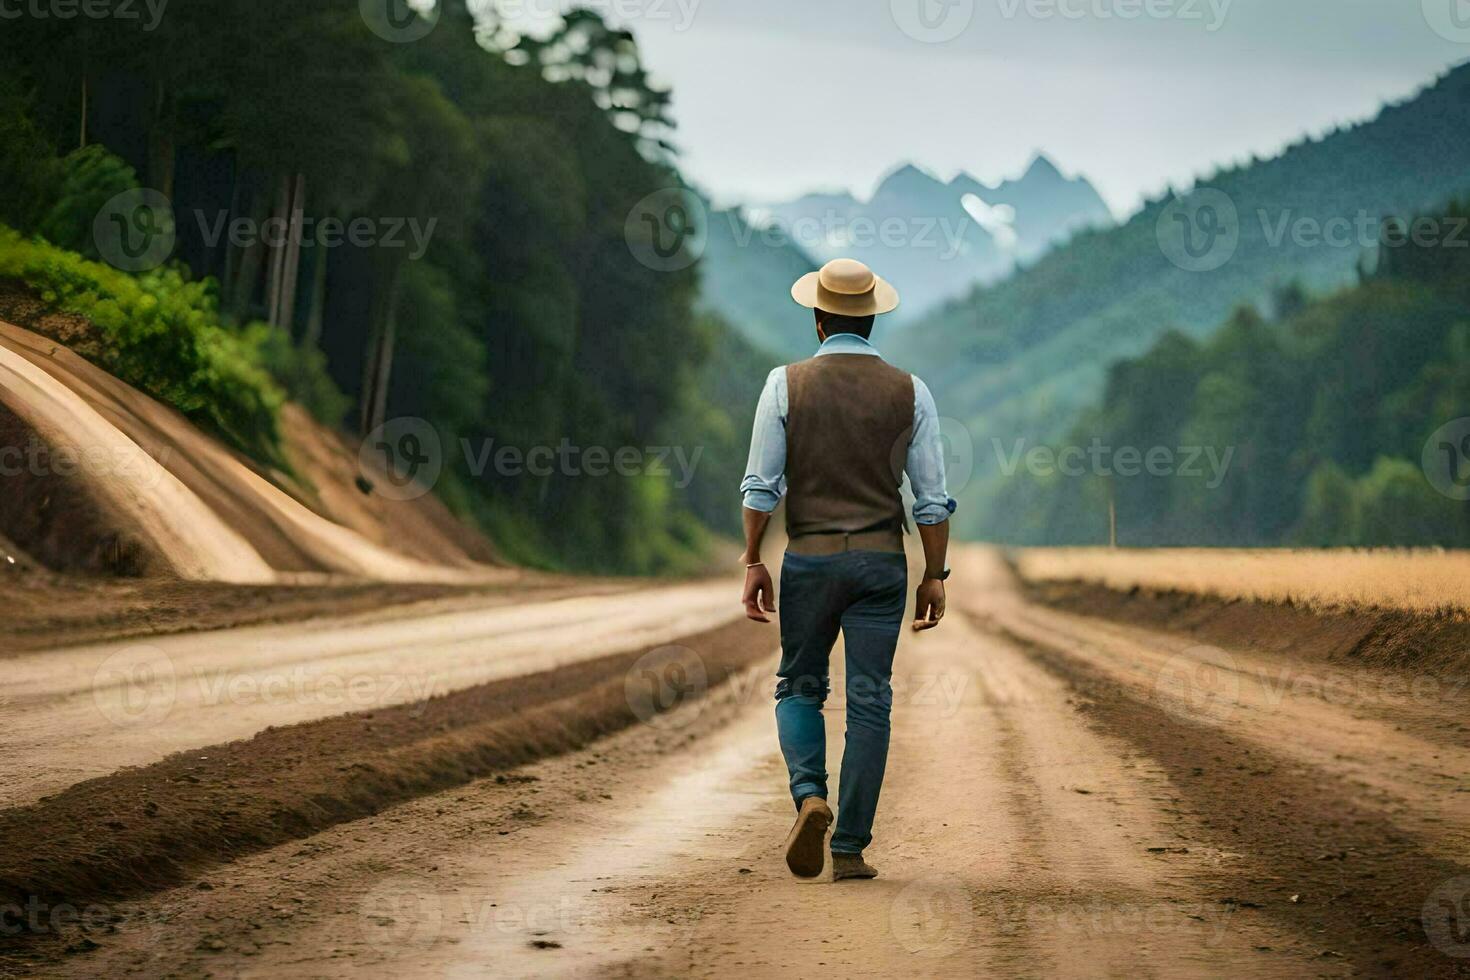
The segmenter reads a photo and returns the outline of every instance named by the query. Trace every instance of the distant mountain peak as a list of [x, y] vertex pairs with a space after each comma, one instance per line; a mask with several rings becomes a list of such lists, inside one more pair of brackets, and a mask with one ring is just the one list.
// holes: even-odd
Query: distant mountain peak
[[945, 186], [943, 181], [909, 161], [899, 166], [884, 177], [879, 183], [875, 196], [896, 189], [930, 185]]
[[950, 188], [961, 194], [974, 193], [982, 196], [992, 190], [989, 185], [965, 171], [961, 171], [952, 178], [949, 184]]
[[801, 239], [796, 243], [817, 265], [840, 255], [869, 263], [904, 285], [906, 317], [918, 314], [1010, 276], [1019, 262], [1031, 262], [1080, 228], [1111, 223], [1111, 213], [1084, 178], [1065, 179], [1047, 156], [1037, 153], [1025, 176], [992, 185], [963, 169], [944, 179], [916, 162], [902, 162], [885, 172], [870, 196], [856, 198], [842, 193], [809, 194], [793, 201], [769, 203], [754, 220], [791, 230]]
[[826, 191], [810, 192], [796, 199], [795, 204], [856, 204], [857, 200], [851, 192], [844, 190]]
[[1045, 180], [1050, 181], [1062, 181], [1066, 179], [1054, 163], [1045, 153], [1038, 151], [1020, 180], [1024, 181]]

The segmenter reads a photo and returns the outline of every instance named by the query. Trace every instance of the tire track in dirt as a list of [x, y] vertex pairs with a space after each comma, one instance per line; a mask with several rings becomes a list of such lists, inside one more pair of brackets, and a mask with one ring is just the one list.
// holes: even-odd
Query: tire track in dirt
[[[996, 614], [994, 623], [1026, 644], [1057, 647], [1082, 658], [1116, 681], [1134, 698], [1154, 703], [1176, 717], [1226, 731], [1341, 777], [1357, 787], [1356, 795], [1373, 799], [1393, 823], [1420, 838], [1428, 849], [1450, 860], [1470, 850], [1470, 748], [1413, 735], [1406, 724], [1390, 720], [1398, 712], [1406, 722], [1418, 713], [1411, 698], [1391, 700], [1373, 693], [1373, 706], [1354, 704], [1350, 690], [1342, 701], [1321, 683], [1309, 683], [1317, 674], [1241, 651], [1200, 645], [1187, 638], [1030, 607]], [[1348, 679], [1358, 675], [1340, 670], [1331, 676]]]
[[1358, 972], [1389, 976], [1470, 976], [1470, 962], [1454, 959], [1432, 945], [1425, 933], [1422, 910], [1437, 888], [1470, 872], [1470, 868], [1424, 851], [1421, 843], [1397, 830], [1350, 782], [1313, 767], [1278, 755], [1136, 699], [1129, 689], [1066, 652], [1039, 646], [1030, 648], [1034, 658], [1086, 694], [1089, 713], [1108, 734], [1127, 740], [1157, 761], [1180, 789], [1188, 810], [1215, 848], [1245, 859], [1240, 865], [1221, 864], [1215, 885], [1236, 904], [1260, 908], [1288, 929], [1320, 938], [1319, 956], [1326, 960], [1346, 959]]
[[[501, 837], [441, 838], [428, 810], [452, 807], [442, 796], [401, 807], [403, 827], [362, 829], [351, 846], [361, 863], [386, 854], [406, 832], [430, 840], [409, 871], [385, 859], [376, 872], [319, 881], [320, 900], [308, 891], [305, 906], [332, 910], [305, 923], [251, 930], [247, 958], [233, 951], [240, 938], [224, 937], [225, 950], [189, 960], [243, 976], [350, 977], [370, 973], [408, 977], [555, 976], [905, 975], [946, 976], [1003, 975], [1096, 976], [1100, 970], [1149, 977], [1277, 976], [1340, 971], [1311, 959], [1308, 945], [1276, 929], [1254, 910], [1230, 908], [1194, 888], [1179, 862], [1210, 863], [1206, 853], [1161, 858], [1148, 847], [1175, 843], [1160, 805], [1169, 789], [1149, 767], [1119, 754], [1118, 743], [1096, 736], [1068, 699], [1071, 690], [1006, 645], [971, 631], [958, 615], [937, 632], [905, 641], [900, 651], [894, 749], [871, 858], [883, 872], [877, 882], [799, 882], [784, 869], [779, 849], [792, 816], [774, 736], [768, 669], [726, 689], [727, 707], [706, 713], [653, 756], [581, 773], [581, 794], [540, 801], [544, 821]], [[230, 896], [220, 880], [207, 898], [218, 919], [269, 921], [266, 910], [227, 910]], [[840, 693], [826, 712], [833, 774], [842, 747]], [[524, 771], [592, 761], [585, 754]], [[618, 803], [598, 803], [599, 789], [618, 793]], [[374, 907], [368, 928], [359, 924], [364, 904]]]
[[[67, 922], [48, 949], [37, 953], [26, 975], [79, 978], [184, 976], [341, 977], [388, 973], [487, 929], [511, 936], [518, 947], [550, 928], [588, 936], [624, 916], [623, 941], [674, 939], [663, 920], [645, 926], [641, 910], [629, 914], [613, 895], [607, 909], [561, 903], [517, 904], [498, 883], [498, 869], [530, 875], [567, 866], [576, 847], [601, 840], [609, 827], [627, 827], [629, 814], [647, 813], [649, 799], [668, 784], [669, 763], [694, 779], [738, 741], [723, 738], [732, 722], [748, 717], [756, 677], [764, 697], [770, 664], [743, 673], [645, 724], [636, 724], [575, 752], [550, 757], [445, 793], [427, 796], [200, 873], [198, 881], [136, 900], [100, 903], [84, 910], [103, 926], [89, 930]], [[504, 976], [492, 962], [475, 974]], [[598, 891], [595, 882], [580, 889], [592, 899]]]
[[1078, 691], [1098, 729], [1156, 760], [1179, 792], [1185, 819], [1202, 829], [1203, 842], [1238, 858], [1215, 868], [1219, 887], [1239, 904], [1252, 903], [1292, 932], [1317, 936], [1323, 960], [1344, 960], [1360, 973], [1377, 975], [1470, 976], [1470, 962], [1457, 956], [1452, 926], [1425, 913], [1434, 896], [1465, 876], [1463, 804], [1437, 770], [1460, 771], [1459, 748], [1408, 734], [1391, 718], [1443, 713], [1444, 705], [1419, 706], [1408, 698], [1365, 706], [1332, 702], [1312, 687], [1283, 696], [1271, 687], [1285, 667], [1309, 672], [1312, 666], [1192, 644], [1191, 639], [1022, 604], [1013, 593], [999, 588], [971, 605], [987, 628], [1013, 635], [1040, 665]]
[[[1451, 718], [1470, 716], [1470, 695], [1435, 675], [1360, 669], [1247, 649], [1204, 645], [1193, 637], [1049, 608], [1025, 601], [995, 554], [970, 549], [963, 553], [964, 571], [978, 580], [994, 581], [994, 588], [967, 594], [961, 605], [986, 625], [1031, 646], [1061, 650], [1111, 677], [1136, 699], [1153, 704], [1183, 720], [1211, 726], [1340, 777], [1356, 787], [1355, 797], [1371, 800], [1393, 824], [1422, 840], [1424, 846], [1445, 859], [1456, 860], [1470, 851], [1470, 747]], [[1290, 650], [1291, 634], [1283, 634], [1279, 643]]]
[[702, 632], [738, 616], [729, 600], [732, 584], [719, 581], [650, 589], [638, 594], [591, 595], [526, 603], [498, 597], [473, 607], [391, 618], [331, 619], [89, 646], [20, 655], [5, 661], [6, 699], [0, 709], [0, 803], [15, 806], [122, 767], [153, 764], [169, 754], [246, 737], [267, 728], [418, 701], [519, 674], [531, 673]]
[[[252, 739], [181, 753], [153, 765], [91, 780], [31, 806], [0, 811], [0, 909], [24, 908], [33, 903], [75, 906], [173, 885], [197, 871], [379, 811], [393, 804], [579, 747], [642, 719], [653, 719], [668, 705], [721, 684], [766, 651], [762, 641], [743, 620], [685, 640], [681, 646], [629, 651], [530, 676], [508, 679], [438, 698], [289, 728], [273, 728]], [[691, 660], [698, 661], [698, 677], [683, 671]], [[644, 689], [650, 672], [659, 689]]]

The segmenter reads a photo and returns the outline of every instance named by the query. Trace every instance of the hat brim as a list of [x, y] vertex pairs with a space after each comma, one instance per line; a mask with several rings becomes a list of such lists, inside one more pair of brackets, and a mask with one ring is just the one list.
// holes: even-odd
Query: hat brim
[[844, 294], [832, 292], [821, 286], [819, 272], [813, 271], [799, 278], [791, 289], [792, 298], [802, 306], [840, 315], [853, 316], [881, 315], [897, 308], [900, 300], [897, 290], [885, 280], [875, 275], [874, 288], [862, 294]]

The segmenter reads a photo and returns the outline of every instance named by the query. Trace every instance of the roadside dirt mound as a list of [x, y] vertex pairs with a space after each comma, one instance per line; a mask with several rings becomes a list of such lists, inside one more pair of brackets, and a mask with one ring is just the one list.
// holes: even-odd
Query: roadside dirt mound
[[[300, 406], [288, 403], [281, 414], [286, 456], [301, 479], [299, 483], [279, 474], [271, 474], [284, 489], [321, 516], [348, 527], [374, 543], [424, 561], [468, 567], [476, 563], [499, 564], [503, 562], [490, 540], [458, 520], [439, 499], [431, 494], [411, 501], [394, 501], [376, 493], [364, 494], [356, 483], [360, 473], [357, 447], [344, 435], [325, 428]], [[379, 485], [386, 483], [386, 477], [378, 478]]]
[[[0, 404], [13, 418], [0, 445], [11, 449], [0, 529], [51, 569], [119, 574], [167, 574], [186, 579], [246, 583], [311, 580], [328, 574], [381, 581], [477, 581], [507, 574], [484, 564], [496, 558], [490, 543], [458, 522], [432, 495], [401, 502], [366, 496], [356, 487], [357, 455], [339, 438], [292, 405], [283, 418], [287, 454], [300, 479], [266, 472], [197, 429], [180, 414], [118, 380], [55, 340], [0, 320]], [[41, 317], [37, 321], [87, 349], [87, 325], [72, 318]]]
[[3, 335], [0, 348], [0, 402], [17, 420], [9, 427], [17, 442], [5, 445], [7, 532], [51, 566], [64, 570], [101, 571], [137, 575], [172, 572], [183, 578], [253, 583], [272, 582], [274, 574], [261, 555], [216, 512], [157, 461], [159, 457], [132, 440], [57, 377], [17, 353]]
[[1353, 666], [1419, 671], [1462, 678], [1470, 671], [1470, 618], [1448, 614], [1436, 615], [1384, 610], [1328, 611], [1307, 609], [1291, 605], [1228, 599], [1179, 591], [1157, 592], [1142, 588], [1120, 591], [1096, 583], [1075, 581], [1025, 584], [1027, 598], [1065, 611], [1188, 634], [1210, 644], [1268, 651], [1304, 661], [1318, 661]]
[[1092, 582], [1120, 591], [1142, 589], [1293, 606], [1320, 612], [1387, 610], [1423, 615], [1449, 614], [1470, 615], [1470, 551], [1433, 548], [1188, 548], [1027, 547], [1011, 550], [1007, 557], [1024, 578], [1033, 582]]

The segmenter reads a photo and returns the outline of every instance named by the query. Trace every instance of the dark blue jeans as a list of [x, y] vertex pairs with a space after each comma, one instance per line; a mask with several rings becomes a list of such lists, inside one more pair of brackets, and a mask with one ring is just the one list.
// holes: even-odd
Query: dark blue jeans
[[780, 745], [789, 770], [791, 792], [797, 807], [807, 796], [827, 797], [826, 741], [821, 709], [830, 690], [829, 658], [840, 628], [844, 640], [846, 664], [846, 743], [841, 765], [840, 798], [831, 849], [837, 853], [859, 853], [868, 845], [886, 765], [890, 726], [892, 665], [905, 607], [907, 568], [903, 554], [872, 551], [851, 551], [828, 556], [785, 555], [781, 575], [779, 603], [782, 652], [775, 697]]

